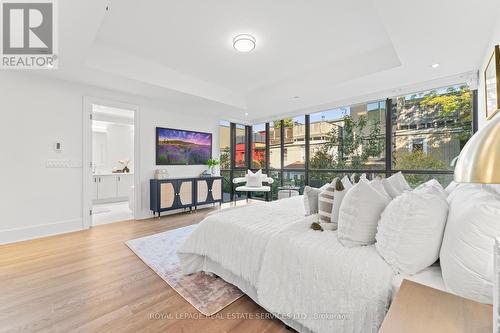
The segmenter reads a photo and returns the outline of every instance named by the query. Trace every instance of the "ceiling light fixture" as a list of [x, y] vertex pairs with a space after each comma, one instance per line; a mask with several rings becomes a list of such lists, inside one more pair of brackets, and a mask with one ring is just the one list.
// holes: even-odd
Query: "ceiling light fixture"
[[431, 67], [434, 68], [434, 69], [439, 67], [441, 65], [438, 63], [434, 63], [436, 64], [432, 64]]
[[245, 116], [248, 116], [249, 115], [248, 112], [245, 112]]
[[256, 39], [252, 36], [248, 34], [239, 34], [233, 38], [233, 45], [234, 49], [240, 52], [249, 52], [253, 50], [255, 48], [256, 44]]

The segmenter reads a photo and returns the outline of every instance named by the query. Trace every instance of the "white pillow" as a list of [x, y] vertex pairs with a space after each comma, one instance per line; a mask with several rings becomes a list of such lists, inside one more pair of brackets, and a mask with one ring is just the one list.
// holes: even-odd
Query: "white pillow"
[[334, 198], [331, 217], [331, 222], [334, 223], [334, 227], [337, 228], [338, 224], [340, 207], [343, 200], [345, 196], [349, 189], [353, 187], [353, 186], [348, 177], [349, 176], [344, 176], [341, 181], [344, 188], [345, 189], [340, 191], [336, 190], [335, 190], [334, 194]]
[[479, 185], [474, 186], [461, 186], [453, 191], [444, 237], [440, 255], [440, 262], [445, 285], [452, 293], [484, 303], [492, 303], [493, 295], [493, 249], [495, 237], [500, 237], [500, 196]]
[[259, 170], [255, 173], [254, 173], [250, 170], [248, 170], [246, 177], [246, 186], [249, 187], [262, 187], [262, 170]]
[[448, 203], [439, 188], [432, 186], [424, 186], [411, 191], [405, 192], [390, 202], [381, 215], [376, 236], [376, 248], [378, 252], [385, 261], [390, 264], [396, 273], [414, 274], [433, 264], [438, 259], [448, 212]]
[[[336, 178], [319, 194], [318, 201], [318, 219], [319, 223], [331, 223], [331, 218], [333, 207], [334, 196], [335, 188], [338, 178]], [[336, 229], [336, 224], [333, 228]]]
[[388, 194], [383, 185], [382, 179], [381, 179], [377, 177], [371, 181], [370, 182], [370, 183], [372, 186], [374, 188], [382, 194], [386, 196], [390, 199], [392, 200], [392, 197]]
[[449, 185], [445, 188], [445, 192], [446, 191], [448, 195], [451, 194], [458, 186], [460, 184], [454, 181], [451, 181]]
[[318, 213], [318, 197], [322, 190], [317, 188], [314, 188], [309, 186], [305, 186], [303, 193], [304, 205], [305, 211], [305, 215], [307, 216]]
[[486, 185], [486, 187], [495, 192], [498, 194], [500, 194], [500, 185], [498, 184], [488, 184], [490, 185]]
[[345, 246], [350, 247], [362, 245], [369, 245], [374, 243], [377, 230], [377, 225], [382, 212], [391, 199], [377, 190], [365, 180], [360, 180], [360, 182], [353, 186], [345, 195], [341, 204], [339, 216], [338, 229], [338, 240]]
[[399, 172], [395, 174], [386, 179], [382, 180], [383, 185], [389, 195], [393, 198], [394, 198], [401, 194], [405, 191], [409, 191], [412, 189], [411, 188], [406, 181], [402, 173], [403, 172]]
[[448, 193], [447, 192], [439, 182], [435, 179], [432, 179], [416, 187], [416, 189], [434, 188], [437, 192], [438, 193], [445, 199], [448, 197]]

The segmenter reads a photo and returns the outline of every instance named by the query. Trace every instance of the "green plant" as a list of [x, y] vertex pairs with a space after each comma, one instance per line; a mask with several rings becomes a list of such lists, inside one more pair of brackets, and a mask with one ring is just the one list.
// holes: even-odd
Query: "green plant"
[[343, 127], [333, 127], [326, 136], [327, 142], [316, 149], [312, 155], [310, 164], [313, 169], [327, 169], [331, 168], [335, 169], [350, 168], [357, 169], [363, 167], [370, 157], [379, 157], [384, 149], [383, 142], [381, 138], [380, 121], [374, 121], [368, 122], [365, 116], [361, 116], [357, 121], [350, 116], [343, 117]]
[[[294, 123], [293, 119], [291, 118], [285, 118], [284, 120], [283, 118], [284, 126], [287, 127], [292, 127]], [[273, 122], [274, 128], [280, 128], [281, 126], [281, 120], [278, 120]]]
[[230, 149], [229, 147], [225, 147], [221, 152], [220, 159], [220, 163], [221, 169], [229, 169], [230, 167]]
[[209, 168], [219, 165], [219, 161], [215, 159], [208, 159], [207, 161], [207, 165]]
[[[402, 151], [393, 153], [394, 159], [398, 169], [405, 170], [442, 170], [447, 168], [445, 163], [432, 155], [417, 150], [412, 152], [406, 152]], [[405, 174], [405, 178], [410, 185], [410, 186], [415, 187], [433, 178], [437, 179], [442, 185], [447, 186], [447, 176], [423, 174]]]

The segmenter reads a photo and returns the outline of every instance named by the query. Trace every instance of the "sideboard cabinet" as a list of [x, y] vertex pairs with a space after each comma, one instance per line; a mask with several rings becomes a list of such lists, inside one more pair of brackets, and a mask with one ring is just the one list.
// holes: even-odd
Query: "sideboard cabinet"
[[156, 215], [160, 216], [161, 212], [179, 209], [195, 209], [200, 205], [222, 203], [223, 199], [223, 177], [200, 177], [198, 178], [185, 178], [158, 180], [154, 179], [150, 180], [150, 209]]

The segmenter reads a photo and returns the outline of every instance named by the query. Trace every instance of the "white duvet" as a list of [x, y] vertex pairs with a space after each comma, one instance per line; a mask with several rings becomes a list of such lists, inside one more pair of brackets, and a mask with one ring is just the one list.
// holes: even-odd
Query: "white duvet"
[[308, 222], [294, 224], [273, 238], [268, 244], [261, 269], [257, 290], [259, 303], [269, 311], [285, 317], [289, 316], [314, 332], [358, 332], [362, 333], [377, 332], [383, 320], [391, 300], [391, 283], [394, 275], [390, 267], [378, 254], [373, 246], [366, 246], [347, 248], [338, 242], [336, 231], [319, 232], [310, 229]]
[[338, 242], [336, 232], [332, 231], [319, 232], [310, 229], [311, 217], [304, 217], [303, 198], [299, 196], [270, 203], [266, 203], [225, 210], [209, 216], [203, 220], [177, 251], [185, 274], [204, 270], [204, 257], [208, 257], [236, 275], [248, 281], [257, 291], [259, 303], [273, 313], [291, 318], [315, 332], [377, 332], [388, 308], [391, 297], [392, 270], [376, 252], [373, 246], [346, 248]]
[[206, 256], [216, 262], [236, 275], [249, 281], [253, 286], [257, 286], [257, 279], [266, 247], [270, 239], [290, 225], [304, 219], [303, 197], [294, 197], [274, 202], [244, 206], [221, 211], [205, 218], [177, 251], [184, 275], [203, 270], [203, 259], [198, 256]]

